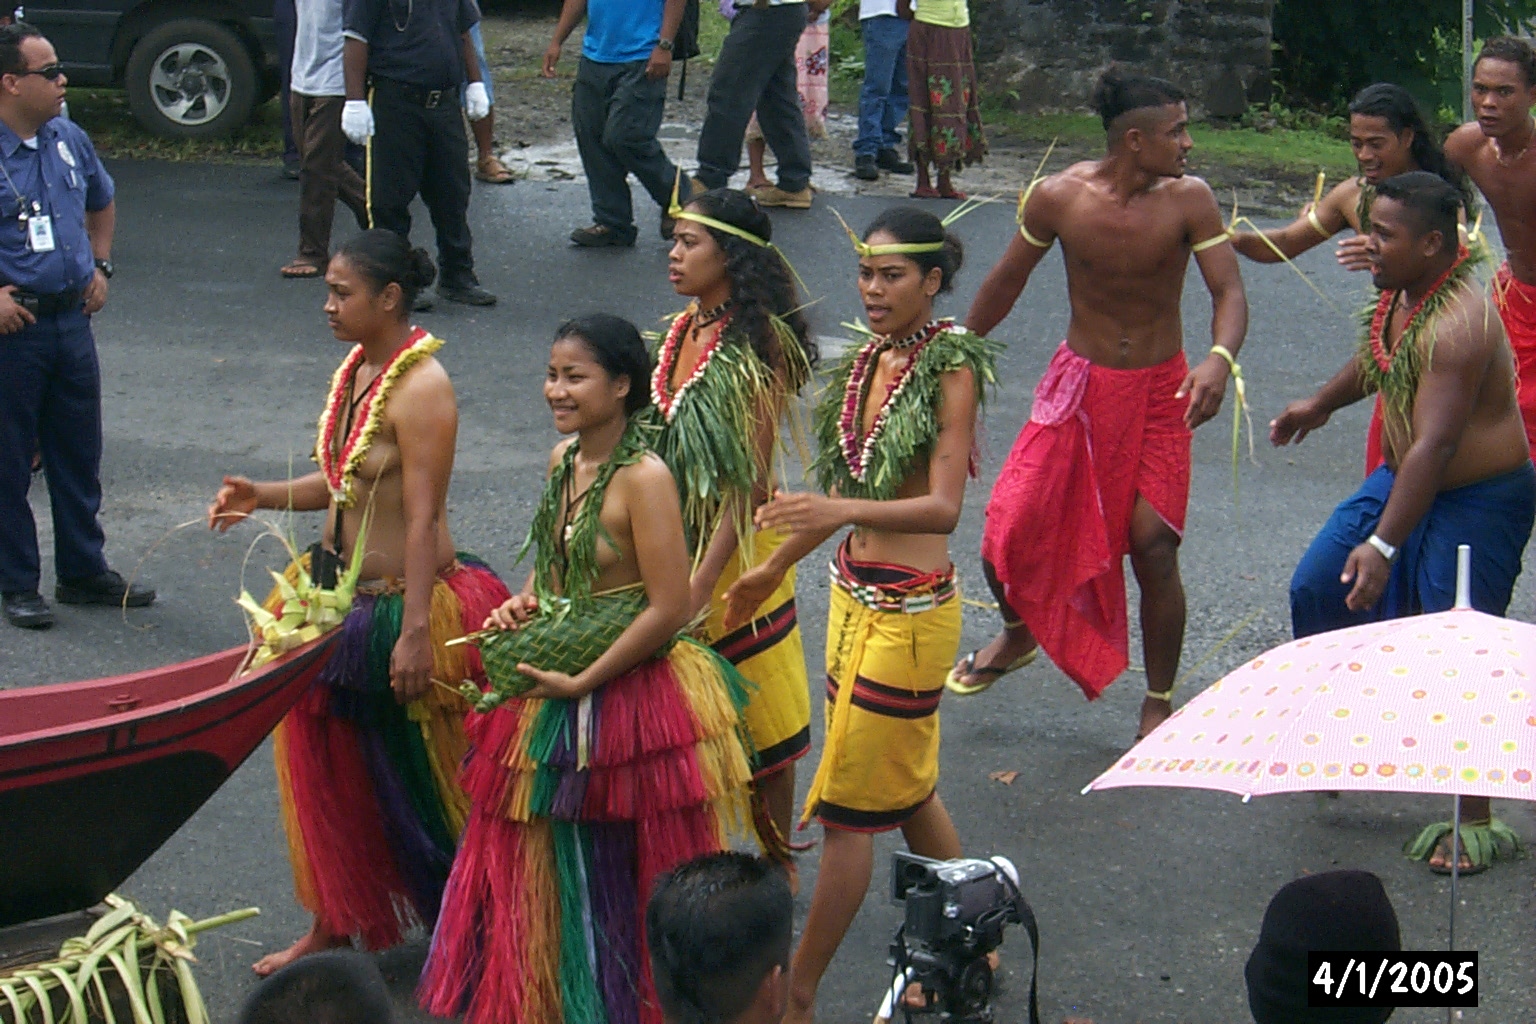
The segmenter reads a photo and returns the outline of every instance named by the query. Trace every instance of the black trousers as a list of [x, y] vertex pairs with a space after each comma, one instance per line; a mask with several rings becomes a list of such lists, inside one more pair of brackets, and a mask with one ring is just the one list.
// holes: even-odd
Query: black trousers
[[408, 237], [411, 227], [410, 202], [419, 194], [427, 208], [436, 233], [440, 282], [448, 286], [475, 283], [467, 214], [471, 185], [468, 163], [468, 141], [456, 89], [443, 91], [432, 106], [419, 88], [383, 78], [372, 80], [371, 100], [375, 129], [369, 152], [371, 172], [370, 214], [373, 227], [388, 229]]

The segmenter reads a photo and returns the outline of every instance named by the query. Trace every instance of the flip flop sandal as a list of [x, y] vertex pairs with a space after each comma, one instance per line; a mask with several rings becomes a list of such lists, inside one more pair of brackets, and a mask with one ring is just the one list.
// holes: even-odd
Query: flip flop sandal
[[478, 181], [490, 184], [509, 184], [516, 180], [514, 173], [508, 168], [496, 156], [491, 156], [478, 161], [475, 175]]
[[937, 189], [931, 187], [929, 188], [916, 188], [909, 193], [909, 198], [916, 199], [935, 199], [942, 198]]
[[[1456, 873], [1458, 877], [1464, 878], [1483, 873], [1491, 866], [1489, 862], [1478, 863], [1472, 860], [1463, 842], [1459, 856], [1468, 857], [1470, 866], [1458, 867]], [[1442, 866], [1428, 863], [1429, 870], [1436, 875], [1449, 876], [1453, 873], [1449, 862]], [[1447, 855], [1451, 853], [1450, 848], [1451, 844], [1449, 834], [1437, 841], [1435, 852], [1444, 849]]]
[[[1040, 647], [1036, 646], [1005, 667], [988, 666], [977, 668], [975, 663], [980, 651], [975, 649], [950, 671], [945, 680], [945, 689], [960, 696], [972, 696], [987, 690], [999, 679], [1008, 674], [1028, 666], [1038, 657]], [[962, 682], [965, 676], [977, 677], [982, 681], [971, 683]]]
[[287, 264], [280, 269], [280, 273], [283, 278], [291, 280], [303, 280], [319, 278], [323, 276], [326, 268], [310, 260], [296, 259]]
[[969, 197], [967, 193], [956, 190], [951, 190], [947, 192], [939, 192], [938, 198], [949, 200], [965, 200]]

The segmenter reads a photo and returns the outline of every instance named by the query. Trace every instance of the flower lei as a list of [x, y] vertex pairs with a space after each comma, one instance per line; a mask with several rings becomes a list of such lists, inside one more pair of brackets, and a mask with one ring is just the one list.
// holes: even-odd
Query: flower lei
[[1485, 247], [1469, 250], [1463, 246], [1455, 262], [1410, 310], [1397, 346], [1389, 353], [1385, 343], [1386, 327], [1399, 292], [1386, 291], [1363, 311], [1363, 333], [1356, 363], [1366, 392], [1379, 392], [1390, 415], [1404, 421], [1410, 417], [1423, 370], [1432, 356], [1433, 336], [1428, 346], [1420, 347], [1419, 339], [1461, 284], [1472, 277], [1474, 269], [1489, 258]]
[[353, 501], [353, 482], [382, 424], [383, 413], [391, 391], [401, 377], [422, 360], [441, 348], [443, 341], [419, 327], [413, 330], [407, 342], [393, 354], [362, 397], [361, 415], [354, 415], [349, 435], [342, 440], [340, 451], [335, 452], [335, 433], [342, 419], [349, 389], [364, 358], [362, 345], [355, 346], [333, 375], [327, 402], [318, 424], [318, 437], [314, 458], [319, 464], [333, 499], [340, 508], [350, 507]]
[[1002, 346], [943, 319], [925, 328], [905, 368], [889, 386], [868, 435], [862, 435], [859, 428], [876, 357], [891, 341], [879, 337], [848, 354], [834, 372], [814, 415], [819, 452], [813, 466], [820, 488], [850, 497], [886, 500], [893, 498], [920, 459], [926, 458], [938, 436], [944, 374], [963, 369], [971, 370], [978, 403], [984, 401], [986, 388], [996, 383], [995, 360]]
[[697, 310], [696, 304], [674, 320], [660, 350], [650, 384], [652, 402], [660, 412], [665, 422], [671, 422], [686, 393], [702, 379], [720, 345], [732, 317], [728, 311], [711, 322], [719, 325], [713, 337], [703, 350], [691, 374], [673, 391], [670, 384], [684, 336], [695, 321]]
[[[864, 484], [873, 451], [885, 429], [891, 409], [911, 378], [921, 352], [939, 331], [952, 326], [952, 322], [931, 321], [910, 341], [893, 342], [890, 338], [878, 337], [865, 344], [857, 353], [844, 390], [843, 410], [838, 422], [838, 436], [839, 448], [853, 478]], [[910, 349], [908, 361], [889, 384], [869, 433], [860, 437], [862, 414], [867, 396], [867, 389], [873, 377], [872, 366], [883, 352], [890, 348]]]

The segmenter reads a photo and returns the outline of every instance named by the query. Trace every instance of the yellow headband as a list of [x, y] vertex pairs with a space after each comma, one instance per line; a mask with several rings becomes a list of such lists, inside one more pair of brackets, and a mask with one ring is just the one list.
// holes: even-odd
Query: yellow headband
[[[946, 244], [944, 240], [929, 242], [891, 243], [871, 245], [860, 239], [837, 210], [833, 207], [832, 211], [849, 237], [852, 247], [860, 258], [888, 255], [910, 255], [942, 251]], [[969, 198], [962, 202], [940, 221], [942, 227], [946, 229], [961, 218], [980, 206], [996, 201], [993, 197]]]
[[741, 239], [760, 247], [775, 248], [769, 241], [744, 229], [700, 213], [686, 210], [679, 204], [678, 196], [681, 174], [680, 169], [674, 180], [674, 187], [668, 209], [668, 215], [674, 219], [683, 219], [698, 223]]

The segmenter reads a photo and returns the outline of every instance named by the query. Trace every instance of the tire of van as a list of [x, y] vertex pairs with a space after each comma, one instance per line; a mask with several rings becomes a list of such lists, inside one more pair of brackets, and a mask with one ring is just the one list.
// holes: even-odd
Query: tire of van
[[238, 36], [224, 25], [205, 20], [188, 18], [169, 21], [151, 30], [137, 41], [126, 64], [125, 82], [131, 112], [148, 131], [166, 138], [206, 138], [229, 134], [247, 122], [256, 104], [259, 82], [251, 54]]

